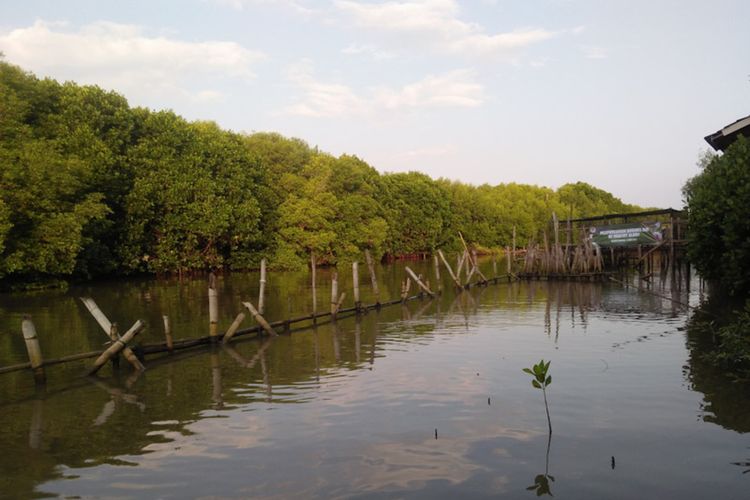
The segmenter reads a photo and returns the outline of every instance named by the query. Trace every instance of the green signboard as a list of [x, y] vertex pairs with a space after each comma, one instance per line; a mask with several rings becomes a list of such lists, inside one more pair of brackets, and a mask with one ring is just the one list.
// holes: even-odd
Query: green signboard
[[591, 237], [593, 242], [602, 247], [617, 247], [641, 245], [651, 245], [658, 244], [662, 239], [661, 225], [658, 221], [654, 223], [637, 223], [610, 225], [590, 228]]

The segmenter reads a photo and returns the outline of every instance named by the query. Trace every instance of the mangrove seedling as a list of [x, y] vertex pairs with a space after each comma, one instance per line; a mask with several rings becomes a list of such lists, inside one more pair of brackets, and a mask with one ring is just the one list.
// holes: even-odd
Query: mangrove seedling
[[542, 358], [539, 363], [532, 366], [532, 368], [524, 368], [523, 371], [529, 374], [533, 377], [532, 382], [532, 386], [538, 389], [541, 389], [543, 393], [546, 412], [548, 421], [549, 433], [552, 433], [551, 423], [547, 399], [546, 396], [546, 388], [550, 385], [552, 380], [551, 375], [548, 374], [550, 363], [550, 361], [545, 362]]

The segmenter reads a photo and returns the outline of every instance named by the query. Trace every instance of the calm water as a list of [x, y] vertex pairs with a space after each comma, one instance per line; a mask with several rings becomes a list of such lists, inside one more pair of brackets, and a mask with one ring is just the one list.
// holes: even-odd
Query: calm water
[[[81, 378], [86, 362], [48, 368], [46, 390], [36, 391], [29, 372], [0, 375], [0, 498], [47, 496], [111, 498], [533, 498], [549, 489], [556, 498], [746, 498], [750, 487], [750, 398], [746, 389], [701, 365], [697, 346], [684, 330], [688, 311], [667, 300], [614, 284], [502, 283], [457, 295], [450, 288], [439, 300], [419, 300], [270, 340], [241, 338], [230, 348], [204, 348], [147, 360], [148, 371], [137, 377], [125, 366], [117, 377], [107, 365], [96, 380]], [[120, 328], [140, 317], [150, 322], [142, 342], [161, 340], [161, 313], [171, 316], [177, 339], [205, 335], [208, 329], [205, 279], [188, 282], [126, 281], [97, 284], [64, 292], [0, 296], [0, 366], [26, 360], [19, 324], [22, 313], [32, 313], [46, 357], [99, 349], [106, 338], [75, 297], [90, 294]], [[301, 314], [312, 308], [307, 274], [270, 274], [266, 314], [271, 321]], [[226, 328], [239, 310], [239, 299], [257, 299], [257, 274], [220, 277], [221, 328]], [[553, 382], [548, 391], [553, 433], [550, 441], [542, 396], [521, 370], [542, 358], [550, 360]], [[402, 266], [388, 266], [379, 270], [383, 299], [398, 297]], [[318, 300], [321, 311], [329, 302], [330, 275], [322, 270]], [[683, 290], [656, 289], [659, 293], [697, 302]], [[428, 274], [426, 264], [409, 264]], [[339, 285], [351, 296], [349, 281]], [[363, 301], [373, 301], [365, 286]]]

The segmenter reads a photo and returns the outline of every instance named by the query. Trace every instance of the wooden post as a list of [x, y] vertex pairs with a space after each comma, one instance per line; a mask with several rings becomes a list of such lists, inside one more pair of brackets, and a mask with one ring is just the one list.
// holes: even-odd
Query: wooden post
[[261, 261], [260, 274], [260, 282], [258, 304], [258, 310], [260, 314], [264, 314], [264, 299], [266, 280], [266, 260], [264, 257]]
[[442, 294], [442, 283], [440, 273], [440, 269], [438, 257], [437, 255], [433, 255], [433, 259], [435, 275], [435, 278], [437, 286], [437, 292], [438, 294]]
[[243, 304], [250, 312], [254, 318], [269, 335], [274, 336], [278, 335], [275, 331], [265, 319], [255, 308], [250, 302], [243, 302]]
[[443, 262], [451, 277], [458, 288], [461, 288], [462, 286], [458, 278], [453, 271], [451, 267], [444, 256], [444, 255], [441, 250], [438, 250], [438, 254], [441, 259]]
[[512, 255], [515, 256], [516, 246], [516, 227], [514, 224], [513, 228], [512, 239]]
[[135, 324], [121, 337], [115, 341], [97, 358], [92, 367], [88, 372], [88, 375], [93, 375], [114, 355], [118, 353], [125, 348], [127, 343], [131, 341], [136, 335], [142, 331], [145, 325], [141, 320], [137, 320]]
[[402, 282], [402, 290], [401, 299], [402, 303], [405, 302], [408, 296], [409, 290], [411, 285], [411, 281], [408, 277], [403, 281]]
[[371, 282], [373, 290], [373, 294], [375, 295], [376, 305], [380, 305], [380, 297], [379, 290], [377, 282], [377, 278], [375, 272], [374, 262], [371, 255], [370, 251], [366, 248], [365, 255], [367, 264], [371, 279]]
[[311, 269], [312, 291], [312, 307], [313, 323], [316, 324], [317, 322], [317, 305], [316, 282], [316, 260], [315, 256], [314, 251], [311, 250], [310, 254], [311, 258]]
[[209, 315], [210, 325], [209, 332], [211, 337], [214, 337], [218, 336], [218, 293], [216, 287], [216, 276], [212, 271], [209, 275], [208, 297], [209, 303]]
[[506, 246], [506, 255], [507, 265], [506, 263], [508, 279], [510, 277], [512, 273], [511, 251], [510, 247]]
[[338, 285], [338, 281], [337, 272], [333, 271], [332, 275], [331, 294], [331, 299], [330, 308], [331, 316], [334, 320], [337, 313]]
[[[96, 320], [100, 326], [104, 331], [108, 338], [111, 338], [112, 328], [112, 324], [100, 309], [93, 299], [89, 297], [80, 297], [80, 299], [85, 306]], [[129, 347], [125, 346], [122, 350], [124, 357], [133, 365], [136, 370], [141, 371], [145, 370], [144, 366]]]
[[[114, 342], [119, 339], [119, 332], [117, 323], [112, 323], [109, 336], [111, 341]], [[119, 354], [114, 354], [111, 359], [113, 369], [119, 369]]]
[[432, 297], [434, 297], [434, 293], [431, 291], [429, 287], [425, 285], [419, 277], [407, 266], [406, 265], [405, 269], [408, 274], [413, 278], [419, 287], [423, 289], [426, 293]]
[[26, 315], [22, 321], [22, 331], [28, 355], [34, 375], [35, 382], [39, 384], [45, 384], [46, 377], [43, 365], [43, 358], [36, 330], [30, 316]]
[[353, 284], [353, 295], [355, 308], [360, 311], [361, 306], [359, 285], [359, 281], [358, 262], [352, 262]]
[[165, 336], [166, 344], [167, 348], [170, 353], [173, 351], [173, 340], [172, 336], [170, 323], [168, 315], [163, 315], [163, 319]]
[[493, 276], [495, 278], [497, 278], [497, 269], [496, 254], [494, 249], [493, 248], [492, 256]]
[[240, 312], [237, 316], [224, 335], [223, 339], [223, 343], [225, 344], [229, 343], [239, 328], [246, 316], [244, 312]]

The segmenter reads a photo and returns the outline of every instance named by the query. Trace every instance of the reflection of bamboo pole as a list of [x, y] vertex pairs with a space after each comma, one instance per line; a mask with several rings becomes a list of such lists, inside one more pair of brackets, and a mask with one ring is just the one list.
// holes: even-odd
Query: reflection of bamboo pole
[[260, 279], [258, 305], [258, 310], [260, 314], [264, 314], [264, 300], [266, 280], [266, 260], [264, 257], [261, 261], [260, 274]]
[[216, 409], [220, 409], [223, 408], [222, 386], [222, 378], [220, 360], [218, 353], [212, 352], [210, 356], [212, 375], [212, 400]]
[[209, 301], [209, 315], [210, 325], [209, 332], [211, 337], [216, 337], [218, 334], [218, 293], [216, 287], [216, 276], [212, 271], [209, 275], [208, 299]]
[[116, 341], [112, 343], [108, 349], [104, 351], [94, 363], [94, 364], [87, 374], [92, 375], [98, 371], [101, 367], [104, 364], [114, 355], [120, 352], [137, 334], [141, 332], [145, 325], [141, 320], [137, 320], [135, 324], [120, 338]]
[[23, 319], [22, 324], [22, 331], [28, 355], [34, 375], [36, 383], [43, 384], [46, 380], [43, 364], [43, 359], [39, 341], [35, 327], [30, 316], [26, 315]]
[[365, 250], [365, 256], [368, 268], [370, 274], [373, 291], [374, 297], [375, 295], [376, 304], [380, 304], [380, 297], [376, 274], [373, 260], [371, 254], [369, 250]]
[[44, 400], [38, 398], [33, 401], [31, 421], [29, 431], [29, 446], [31, 449], [38, 450], [41, 448], [41, 444], [43, 433], [43, 416]]
[[254, 318], [269, 335], [273, 336], [277, 336], [277, 333], [275, 331], [265, 319], [255, 308], [252, 303], [248, 302], [243, 302], [243, 304], [250, 312]]

